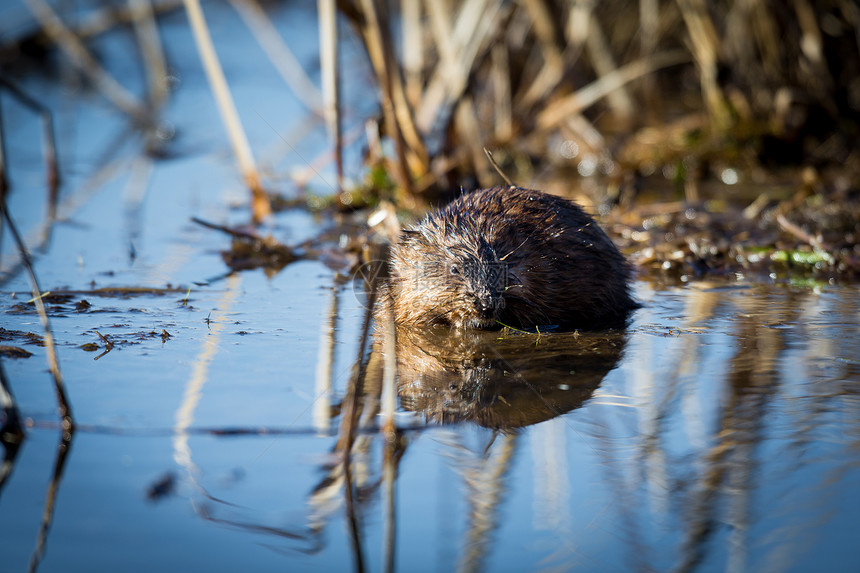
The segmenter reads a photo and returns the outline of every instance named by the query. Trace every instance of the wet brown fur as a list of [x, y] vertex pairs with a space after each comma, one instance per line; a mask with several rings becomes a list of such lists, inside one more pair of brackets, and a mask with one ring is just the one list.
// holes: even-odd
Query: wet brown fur
[[397, 324], [447, 324], [462, 328], [495, 328], [501, 324], [526, 329], [556, 326], [566, 329], [595, 329], [622, 325], [632, 309], [637, 307], [629, 292], [630, 269], [624, 257], [594, 220], [572, 201], [537, 191], [513, 187], [496, 187], [463, 195], [440, 210], [431, 213], [411, 229], [405, 230], [391, 251], [389, 284], [387, 290]]

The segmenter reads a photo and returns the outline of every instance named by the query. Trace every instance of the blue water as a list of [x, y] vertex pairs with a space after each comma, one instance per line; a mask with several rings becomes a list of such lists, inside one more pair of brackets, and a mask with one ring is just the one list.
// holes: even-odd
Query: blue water
[[[581, 409], [492, 440], [492, 431], [468, 422], [408, 431], [394, 487], [397, 568], [412, 570], [517, 570], [553, 567], [614, 571], [634, 568], [715, 570], [850, 571], [858, 553], [851, 534], [860, 504], [858, 463], [858, 371], [857, 289], [843, 287], [812, 293], [772, 284], [738, 288], [652, 290], [642, 283], [638, 291], [648, 305], [635, 317], [622, 358]], [[278, 277], [269, 283], [243, 279], [236, 289], [198, 293], [198, 311], [186, 311], [169, 297], [130, 301], [149, 312], [102, 316], [102, 326], [122, 317], [130, 329], [170, 324], [171, 340], [155, 338], [117, 348], [99, 359], [73, 346], [98, 314], [55, 319], [61, 359], [80, 430], [74, 436], [40, 570], [146, 570], [154, 567], [264, 570], [272, 567], [342, 569], [354, 566], [342, 484], [320, 493], [333, 464], [338, 416], [322, 434], [314, 430], [315, 371], [321, 308], [327, 307], [322, 271], [309, 264], [291, 269], [304, 285], [305, 311], [290, 312]], [[35, 419], [0, 498], [4, 572], [24, 569], [34, 546], [60, 433], [50, 426], [53, 398], [41, 348], [28, 346], [34, 357], [2, 362], [24, 414]], [[383, 478], [383, 436], [371, 430], [354, 449], [363, 557], [372, 571], [383, 567], [388, 501]], [[345, 393], [354, 343], [339, 343], [333, 380], [336, 399]], [[182, 413], [190, 414], [189, 429], [288, 431], [284, 434], [227, 436], [182, 433]], [[153, 503], [146, 491], [166, 473], [176, 477], [173, 493]], [[343, 289], [340, 324], [356, 323], [360, 316], [348, 305], [353, 292]], [[396, 420], [405, 429], [421, 423], [422, 415], [402, 412]], [[222, 329], [202, 323], [201, 315], [219, 307], [212, 315]], [[230, 291], [237, 294], [229, 309], [221, 302]], [[22, 315], [11, 315], [6, 322], [17, 329]]]

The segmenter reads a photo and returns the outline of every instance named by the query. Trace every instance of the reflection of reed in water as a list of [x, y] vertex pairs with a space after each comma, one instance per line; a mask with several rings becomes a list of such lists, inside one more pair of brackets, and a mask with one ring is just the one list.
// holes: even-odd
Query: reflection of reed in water
[[[840, 439], [860, 429], [856, 409], [846, 408], [847, 396], [859, 389], [850, 365], [858, 363], [858, 333], [853, 325], [835, 323], [826, 315], [852, 296], [822, 297], [805, 290], [710, 288], [687, 290], [682, 324], [665, 339], [639, 328], [626, 354], [625, 370], [632, 375], [614, 378], [609, 392], [628, 395], [632, 408], [608, 409], [598, 394], [583, 419], [591, 419], [594, 450], [601, 456], [605, 482], [618, 515], [608, 521], [624, 539], [630, 569], [691, 571], [725, 562], [728, 570], [795, 569], [810, 549], [820, 555], [821, 540], [809, 533], [824, 532], [840, 503], [832, 495], [845, 490], [834, 486], [845, 476], [846, 460], [856, 459], [857, 441], [842, 448], [823, 447], [821, 431], [829, 426], [838, 431]], [[654, 550], [667, 542], [678, 547], [677, 552], [660, 554]], [[831, 371], [809, 368], [818, 361], [830, 364]], [[651, 312], [647, 307], [638, 318], [646, 326]], [[654, 523], [665, 523], [663, 530], [648, 531]], [[840, 306], [838, 316], [851, 315]], [[849, 308], [857, 310], [857, 301], [852, 299]], [[827, 332], [812, 333], [819, 326]], [[667, 536], [655, 543], [655, 535]]]
[[519, 439], [519, 435], [504, 435], [497, 441], [492, 442], [487, 448], [485, 455], [470, 459], [459, 456], [457, 467], [466, 485], [469, 506], [466, 539], [458, 570], [465, 572], [481, 571], [486, 557], [491, 548], [491, 535], [499, 525], [498, 509], [505, 497], [507, 477], [511, 469], [514, 455]]
[[[752, 492], [756, 490], [761, 476], [761, 460], [755, 451], [767, 436], [764, 428], [768, 407], [781, 384], [777, 367], [786, 348], [783, 331], [770, 325], [797, 322], [798, 305], [769, 305], [765, 299], [757, 296], [745, 296], [737, 299], [742, 311], [736, 315], [734, 338], [734, 353], [728, 363], [728, 370], [725, 375], [726, 395], [723, 407], [717, 414], [716, 434], [709, 447], [703, 448], [700, 454], [702, 472], [696, 478], [689, 489], [685, 515], [686, 530], [676, 568], [680, 571], [693, 570], [705, 557], [709, 541], [722, 522], [731, 527], [726, 541], [729, 570], [743, 570], [749, 568], [750, 532], [752, 521]], [[715, 299], [708, 309], [713, 311], [720, 296]]]

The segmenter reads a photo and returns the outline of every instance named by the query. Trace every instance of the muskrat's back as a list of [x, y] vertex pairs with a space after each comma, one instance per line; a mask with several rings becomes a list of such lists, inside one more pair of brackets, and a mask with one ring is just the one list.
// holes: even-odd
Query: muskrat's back
[[440, 210], [429, 214], [413, 228], [404, 231], [399, 241], [392, 247], [389, 292], [396, 322], [403, 324], [449, 324], [458, 327], [492, 328], [503, 325], [529, 329], [554, 325], [564, 328], [600, 328], [621, 325], [636, 305], [629, 292], [630, 269], [623, 256], [594, 220], [572, 201], [537, 191], [513, 187], [496, 187], [463, 195]]

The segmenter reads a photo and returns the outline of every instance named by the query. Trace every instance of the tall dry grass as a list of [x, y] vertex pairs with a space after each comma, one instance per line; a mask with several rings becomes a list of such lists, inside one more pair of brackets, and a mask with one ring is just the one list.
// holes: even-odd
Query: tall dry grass
[[[682, 125], [681, 139], [712, 142], [702, 146], [712, 153], [749, 146], [761, 159], [783, 163], [837, 162], [857, 167], [860, 159], [853, 149], [860, 126], [860, 8], [852, 1], [684, 0], [610, 0], [599, 2], [572, 0], [500, 0], [424, 1], [338, 0], [338, 7], [354, 26], [366, 49], [376, 77], [384, 134], [393, 140], [396, 154], [388, 159], [392, 174], [405, 190], [418, 193], [473, 181], [481, 186], [500, 182], [480, 151], [485, 147], [495, 149], [503, 168], [514, 170], [514, 180], [559, 158], [553, 147], [564, 141], [582, 156], [587, 153], [636, 168], [642, 163], [675, 159], [657, 148], [652, 153], [638, 136], [647, 127], [652, 147], [660, 147]], [[654, 130], [665, 129], [666, 137], [653, 139]], [[696, 153], [693, 144], [677, 153]]]

